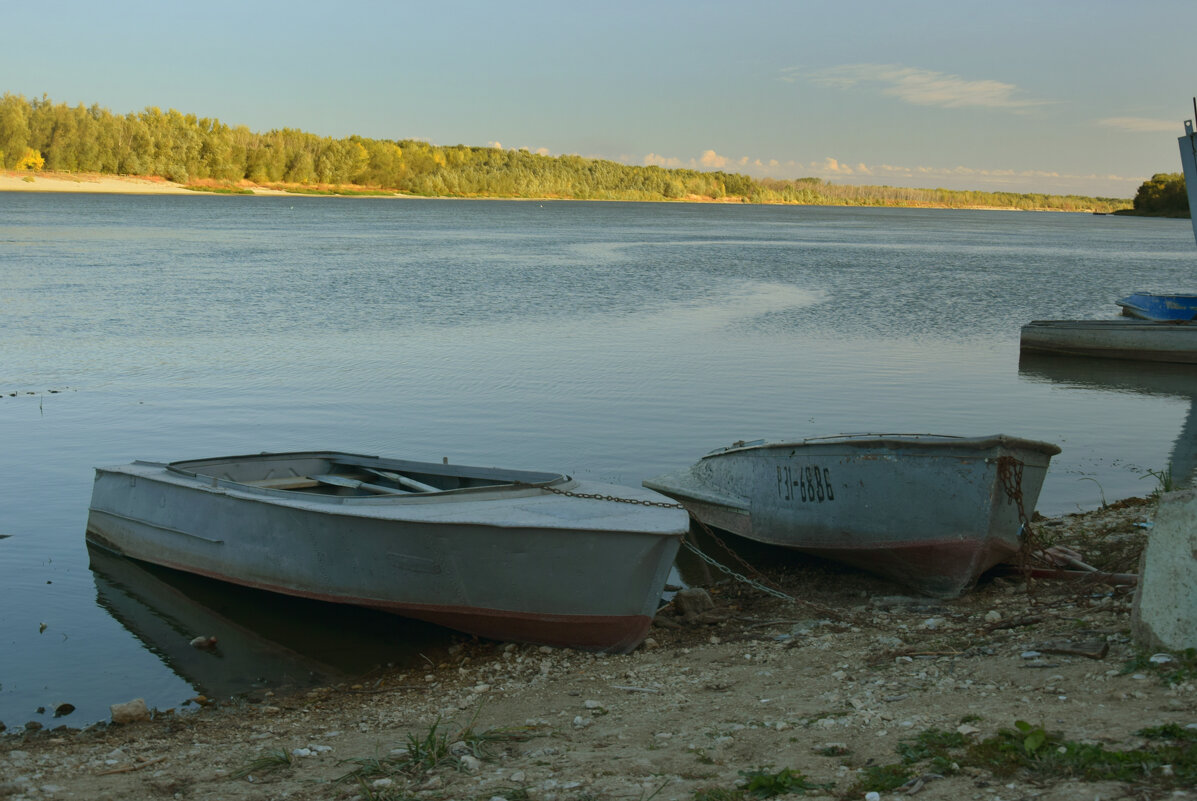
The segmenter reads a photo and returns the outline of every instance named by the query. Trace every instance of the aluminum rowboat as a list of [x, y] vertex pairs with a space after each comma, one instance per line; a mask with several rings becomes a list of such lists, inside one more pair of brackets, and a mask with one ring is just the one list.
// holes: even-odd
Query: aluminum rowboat
[[1100, 357], [1154, 362], [1197, 363], [1197, 322], [1152, 322], [1123, 317], [1114, 319], [1092, 320], [1050, 320], [1034, 321], [1022, 327], [1020, 335], [1020, 351], [1025, 352], [1049, 353], [1063, 355]]
[[815, 438], [789, 442], [741, 442], [712, 452], [688, 469], [644, 481], [644, 485], [679, 500], [699, 521], [751, 540], [782, 546], [844, 562], [895, 580], [928, 595], [954, 598], [969, 588], [983, 571], [1017, 554], [1021, 518], [1015, 496], [1020, 496], [1026, 516], [1032, 514], [1052, 455], [1060, 452], [1056, 445], [1000, 435], [973, 439], [933, 435], [883, 435], [865, 434]]
[[142, 461], [97, 469], [86, 534], [91, 543], [135, 559], [278, 593], [381, 609], [489, 638], [616, 652], [629, 652], [645, 638], [681, 539], [690, 526], [687, 513], [653, 491], [577, 480], [563, 474], [406, 461], [334, 452], [303, 452], [242, 456], [163, 463]]

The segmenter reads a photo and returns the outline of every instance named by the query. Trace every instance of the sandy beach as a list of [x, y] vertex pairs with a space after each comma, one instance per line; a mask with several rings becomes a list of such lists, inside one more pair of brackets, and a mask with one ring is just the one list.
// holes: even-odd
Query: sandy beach
[[[791, 793], [844, 799], [904, 797], [915, 791], [924, 799], [1032, 799], [1197, 798], [1191, 784], [1197, 731], [1197, 660], [1180, 671], [1147, 659], [1130, 638], [1131, 589], [1090, 582], [995, 578], [956, 601], [911, 597], [902, 587], [829, 563], [789, 556], [775, 561], [759, 576], [796, 599], [775, 599], [747, 585], [714, 577], [706, 588], [714, 607], [698, 615], [664, 607], [648, 641], [630, 655], [606, 655], [462, 638], [446, 660], [412, 671], [384, 670], [365, 681], [295, 694], [264, 692], [231, 699], [198, 699], [186, 709], [156, 711], [150, 721], [71, 728], [51, 722], [25, 731], [17, 720], [0, 739], [0, 798], [356, 799], [481, 799], [485, 801], [635, 799], [715, 801]], [[1039, 521], [1041, 537], [1076, 548], [1104, 570], [1133, 571], [1155, 501], [1130, 500], [1097, 511]], [[1133, 778], [1112, 779], [1076, 766], [1081, 753], [1136, 753], [1143, 748], [1184, 763], [1156, 762]], [[1158, 731], [1194, 735], [1180, 750], [1159, 751]]]
[[[4, 171], [0, 173], [0, 191], [96, 193], [101, 194], [184, 194], [189, 195], [204, 194], [187, 189], [182, 185], [164, 179], [90, 174], [37, 173], [33, 174]], [[288, 193], [260, 187], [248, 187], [254, 194], [281, 195]]]

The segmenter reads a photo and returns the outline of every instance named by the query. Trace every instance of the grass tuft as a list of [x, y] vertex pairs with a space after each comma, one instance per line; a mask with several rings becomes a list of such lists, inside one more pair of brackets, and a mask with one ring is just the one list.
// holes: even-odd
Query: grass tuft
[[481, 760], [492, 759], [495, 745], [505, 742], [524, 741], [544, 734], [537, 726], [496, 727], [475, 732], [473, 725], [477, 712], [468, 724], [453, 734], [446, 733], [441, 727], [442, 721], [439, 716], [423, 734], [409, 733], [402, 748], [397, 749], [394, 755], [386, 757], [366, 757], [343, 759], [339, 764], [356, 765], [353, 769], [335, 780], [339, 783], [399, 775], [408, 778], [416, 778], [440, 767], [458, 763], [464, 747], [465, 752]]
[[974, 743], [953, 732], [928, 730], [897, 746], [903, 761], [895, 764], [868, 767], [847, 794], [850, 798], [869, 791], [886, 792], [897, 789], [918, 775], [929, 773], [944, 775], [957, 771], [961, 765], [987, 770], [1001, 778], [1018, 775], [1040, 781], [1069, 780], [1126, 782], [1160, 791], [1197, 786], [1197, 731], [1172, 724], [1142, 729], [1134, 733], [1147, 741], [1143, 746], [1125, 750], [1107, 750], [1104, 746], [1067, 740], [1042, 726], [1021, 720], [983, 740]]
[[263, 774], [272, 772], [292, 765], [292, 755], [284, 749], [272, 749], [263, 753], [228, 775], [233, 779], [239, 779], [248, 777], [254, 774]]
[[1122, 674], [1141, 672], [1153, 675], [1166, 685], [1173, 686], [1197, 680], [1197, 649], [1191, 648], [1178, 652], [1163, 652], [1155, 653], [1140, 649], [1134, 657], [1122, 665]]

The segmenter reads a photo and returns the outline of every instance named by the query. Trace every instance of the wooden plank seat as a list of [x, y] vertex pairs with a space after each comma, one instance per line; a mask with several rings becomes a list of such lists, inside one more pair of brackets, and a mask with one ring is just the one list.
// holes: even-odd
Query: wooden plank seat
[[358, 489], [377, 494], [405, 495], [410, 493], [406, 490], [381, 485], [359, 480], [346, 475], [323, 474], [308, 477], [322, 484], [352, 489]]
[[280, 489], [284, 490], [313, 488], [319, 486], [320, 482], [312, 478], [304, 476], [287, 476], [260, 480], [243, 482], [248, 485], [258, 487], [270, 489]]

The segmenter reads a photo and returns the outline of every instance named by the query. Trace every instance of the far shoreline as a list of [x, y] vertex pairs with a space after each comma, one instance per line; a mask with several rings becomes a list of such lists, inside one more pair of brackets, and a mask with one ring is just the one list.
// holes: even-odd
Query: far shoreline
[[1089, 209], [1071, 210], [1044, 208], [1023, 209], [1010, 206], [956, 206], [944, 204], [893, 204], [871, 205], [832, 204], [753, 203], [740, 197], [713, 198], [696, 196], [658, 201], [557, 198], [425, 196], [389, 190], [375, 190], [368, 187], [345, 187], [341, 192], [339, 187], [305, 187], [297, 191], [263, 186], [246, 182], [224, 184], [208, 181], [188, 186], [159, 177], [80, 173], [63, 173], [49, 172], [25, 173], [6, 170], [0, 172], [0, 192], [20, 192], [133, 195], [211, 195], [360, 198], [379, 199], [476, 200], [505, 200], [529, 202], [563, 201], [693, 203], [745, 205], [821, 205], [857, 208], [897, 208], [999, 211], [1033, 211], [1084, 214], [1094, 214]]

